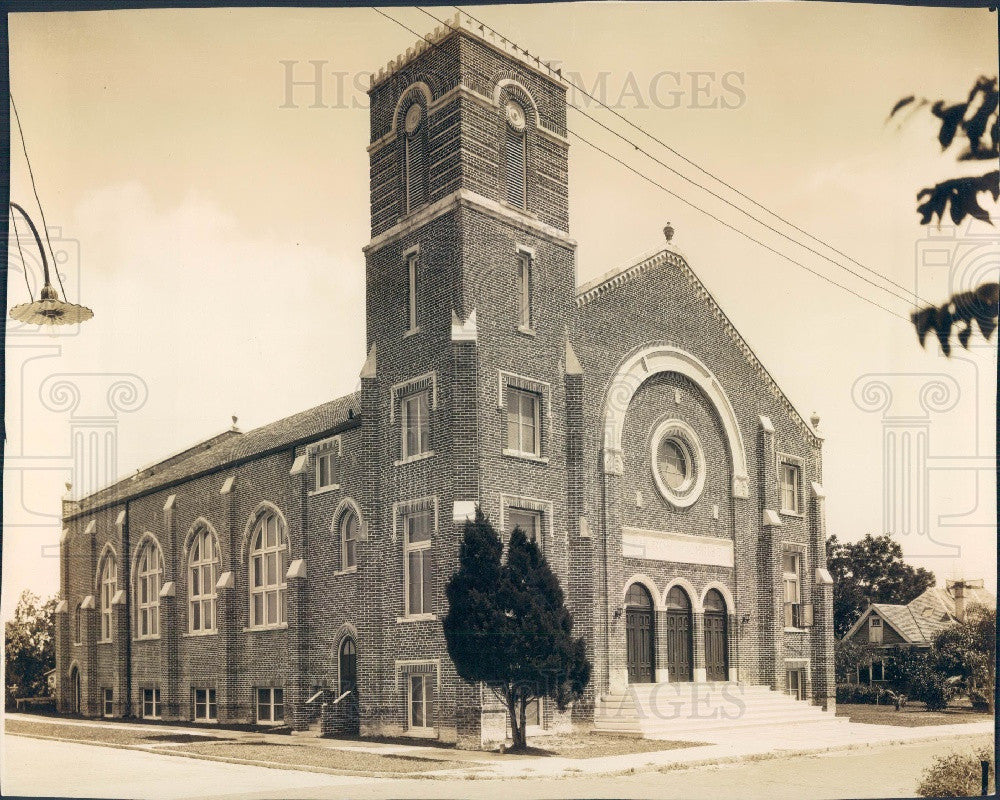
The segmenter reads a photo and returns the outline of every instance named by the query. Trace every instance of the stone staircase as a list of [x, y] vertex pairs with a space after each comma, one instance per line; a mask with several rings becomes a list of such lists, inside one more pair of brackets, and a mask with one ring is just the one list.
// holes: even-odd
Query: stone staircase
[[595, 731], [655, 739], [699, 739], [746, 731], [746, 736], [752, 736], [761, 729], [774, 729], [778, 727], [820, 725], [841, 727], [849, 724], [846, 717], [838, 717], [806, 701], [800, 701], [766, 686], [719, 682], [715, 683], [679, 683], [633, 684], [622, 694], [608, 694], [598, 699], [595, 709]]

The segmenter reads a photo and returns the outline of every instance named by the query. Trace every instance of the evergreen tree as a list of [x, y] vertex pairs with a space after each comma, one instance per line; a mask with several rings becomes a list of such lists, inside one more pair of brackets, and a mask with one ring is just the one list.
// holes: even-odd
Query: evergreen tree
[[508, 708], [514, 750], [526, 748], [525, 722], [527, 706], [537, 698], [550, 697], [561, 711], [581, 696], [589, 680], [591, 667], [586, 657], [584, 639], [572, 637], [572, 617], [566, 607], [560, 583], [536, 545], [518, 527], [512, 532], [505, 563], [501, 563], [503, 544], [489, 521], [478, 508], [475, 520], [466, 523], [457, 572], [452, 576], [447, 588], [449, 611], [444, 621], [444, 630], [450, 655], [460, 676], [469, 681], [485, 683]]

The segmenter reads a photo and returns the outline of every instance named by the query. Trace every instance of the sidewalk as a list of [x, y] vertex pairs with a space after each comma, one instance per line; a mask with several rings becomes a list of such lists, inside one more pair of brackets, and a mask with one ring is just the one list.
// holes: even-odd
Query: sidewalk
[[[99, 728], [136, 734], [183, 737], [185, 744], [202, 739], [207, 743], [229, 741], [234, 744], [300, 747], [311, 757], [298, 764], [214, 756], [163, 743], [121, 746], [176, 756], [341, 774], [361, 774], [357, 771], [322, 766], [323, 758], [318, 751], [364, 754], [412, 763], [414, 773], [427, 778], [520, 778], [598, 775], [678, 769], [707, 765], [826, 752], [853, 750], [898, 743], [939, 741], [960, 746], [967, 737], [993, 736], [993, 722], [983, 722], [911, 728], [853, 723], [826, 725], [820, 723], [717, 733], [708, 737], [711, 742], [682, 748], [589, 758], [574, 758], [559, 756], [506, 755], [416, 744], [327, 739], [252, 732], [165, 725], [147, 725], [95, 720], [66, 720], [22, 714], [6, 714], [7, 721], [65, 727], [65, 735], [45, 737], [86, 742], [87, 732], [76, 728]], [[375, 768], [366, 772], [372, 775], [402, 777], [400, 770], [388, 772]], [[537, 737], [531, 744], [544, 748], [545, 737]], [[31, 736], [29, 724], [26, 731], [13, 734]], [[431, 762], [441, 763], [437, 770]]]

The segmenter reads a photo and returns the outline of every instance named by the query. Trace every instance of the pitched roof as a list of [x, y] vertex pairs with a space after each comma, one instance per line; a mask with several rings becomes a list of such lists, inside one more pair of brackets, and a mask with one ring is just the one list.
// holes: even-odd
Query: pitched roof
[[243, 433], [231, 431], [213, 437], [81, 499], [78, 504], [79, 511], [84, 513], [146, 493], [268, 452], [322, 436], [342, 427], [347, 428], [353, 420], [359, 420], [360, 394], [356, 392]]

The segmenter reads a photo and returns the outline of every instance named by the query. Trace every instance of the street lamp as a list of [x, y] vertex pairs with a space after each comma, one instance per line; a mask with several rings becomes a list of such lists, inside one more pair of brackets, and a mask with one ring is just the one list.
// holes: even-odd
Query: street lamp
[[51, 284], [47, 258], [36, 226], [22, 207], [12, 201], [9, 204], [12, 211], [18, 211], [27, 222], [33, 234], [43, 261], [44, 283], [40, 293], [40, 299], [13, 307], [10, 311], [10, 316], [23, 323], [39, 325], [61, 325], [81, 323], [94, 317], [93, 311], [86, 307], [70, 303], [64, 299], [60, 300], [57, 292]]

